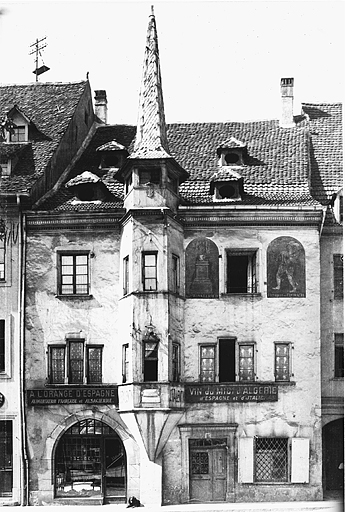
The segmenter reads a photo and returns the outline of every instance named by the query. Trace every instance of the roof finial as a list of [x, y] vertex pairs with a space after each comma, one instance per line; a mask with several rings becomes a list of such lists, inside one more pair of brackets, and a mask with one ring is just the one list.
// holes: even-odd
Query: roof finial
[[155, 6], [151, 5], [151, 16], [154, 16], [154, 7]]

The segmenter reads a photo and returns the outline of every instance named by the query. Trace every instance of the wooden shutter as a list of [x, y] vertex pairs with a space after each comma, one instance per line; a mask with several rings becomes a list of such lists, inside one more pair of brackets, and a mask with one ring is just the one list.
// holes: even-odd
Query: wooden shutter
[[238, 469], [238, 479], [240, 483], [253, 483], [254, 463], [254, 438], [247, 437], [245, 438], [239, 438], [239, 446]]
[[290, 440], [291, 452], [291, 483], [309, 483], [309, 439], [305, 438], [293, 438]]

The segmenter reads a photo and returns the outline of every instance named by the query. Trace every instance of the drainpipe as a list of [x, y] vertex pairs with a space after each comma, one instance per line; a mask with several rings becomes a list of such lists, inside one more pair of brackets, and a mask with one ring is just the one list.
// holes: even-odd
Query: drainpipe
[[21, 436], [21, 474], [20, 497], [21, 506], [24, 506], [28, 504], [28, 461], [26, 445], [26, 417], [25, 410], [24, 387], [24, 310], [25, 302], [24, 298], [25, 282], [25, 265], [26, 243], [26, 221], [25, 214], [21, 213], [20, 195], [17, 195], [17, 204], [19, 212], [19, 283], [18, 304], [19, 324], [20, 328], [19, 339], [19, 369], [20, 387], [19, 391], [20, 395], [20, 406]]

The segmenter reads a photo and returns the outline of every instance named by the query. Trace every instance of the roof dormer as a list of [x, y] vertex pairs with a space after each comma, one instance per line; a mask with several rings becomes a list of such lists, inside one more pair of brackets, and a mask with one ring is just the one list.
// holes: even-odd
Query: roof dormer
[[29, 131], [30, 119], [15, 105], [7, 114], [7, 119], [4, 120], [5, 130], [5, 141], [11, 143], [25, 143], [29, 141]]
[[125, 146], [121, 145], [117, 141], [113, 140], [99, 147], [95, 150], [101, 153], [100, 169], [119, 169], [123, 164], [128, 156], [128, 152]]
[[223, 167], [220, 171], [216, 172], [211, 178], [210, 189], [210, 193], [215, 201], [238, 201], [242, 199], [243, 191], [243, 177], [238, 171], [233, 168], [227, 168]]
[[99, 177], [89, 171], [84, 171], [83, 173], [68, 181], [65, 186], [74, 195], [77, 202], [101, 202], [105, 201], [110, 198], [111, 193], [106, 186]]
[[227, 166], [243, 166], [246, 152], [246, 144], [232, 137], [230, 139], [222, 143], [217, 149], [217, 154], [219, 159], [218, 164], [220, 167]]

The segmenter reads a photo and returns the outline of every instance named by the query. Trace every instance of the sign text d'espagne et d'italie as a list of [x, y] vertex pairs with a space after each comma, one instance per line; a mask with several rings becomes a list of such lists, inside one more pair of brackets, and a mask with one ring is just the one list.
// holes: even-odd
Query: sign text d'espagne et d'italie
[[188, 384], [185, 385], [185, 401], [188, 403], [213, 402], [255, 402], [268, 401], [272, 402], [278, 400], [278, 386], [270, 383], [268, 384], [245, 384], [241, 385], [235, 384], [201, 384], [196, 385]]
[[29, 406], [41, 406], [79, 404], [111, 404], [118, 405], [118, 390], [117, 386], [109, 386], [105, 387], [99, 387], [95, 388], [91, 387], [81, 388], [75, 388], [69, 387], [49, 389], [35, 389], [27, 390], [27, 402]]

